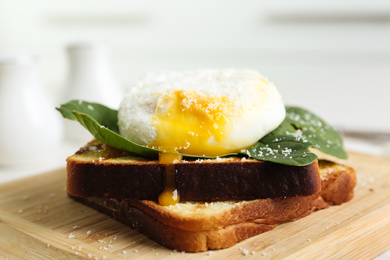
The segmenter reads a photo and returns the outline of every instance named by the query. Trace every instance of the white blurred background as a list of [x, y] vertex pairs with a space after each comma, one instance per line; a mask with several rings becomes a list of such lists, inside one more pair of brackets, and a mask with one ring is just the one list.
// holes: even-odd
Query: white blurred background
[[385, 0], [333, 1], [259, 1], [255, 0], [239, 1], [206, 0], [194, 1], [172, 0], [161, 1], [155, 0], [138, 1], [118, 0], [106, 1], [86, 0], [82, 1], [56, 0], [0, 0], [0, 52], [24, 50], [37, 54], [39, 58], [39, 72], [45, 87], [54, 99], [58, 99], [67, 77], [67, 58], [64, 49], [69, 43], [83, 41], [96, 41], [104, 44], [110, 49], [112, 69], [120, 85], [124, 88], [139, 78], [147, 71], [153, 69], [242, 68], [257, 69], [277, 85], [287, 104], [301, 105], [312, 110], [336, 126], [344, 128], [383, 131], [390, 131], [390, 2]]

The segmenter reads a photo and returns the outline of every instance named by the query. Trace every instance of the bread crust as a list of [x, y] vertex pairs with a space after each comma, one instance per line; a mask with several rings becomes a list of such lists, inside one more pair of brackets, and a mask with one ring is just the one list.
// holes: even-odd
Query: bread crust
[[319, 161], [322, 191], [309, 196], [299, 196], [283, 198], [272, 198], [247, 201], [231, 201], [207, 203], [203, 202], [191, 202], [181, 203], [177, 206], [162, 206], [153, 201], [130, 199], [100, 198], [70, 197], [82, 203], [100, 211], [135, 229], [164, 246], [180, 251], [197, 252], [230, 247], [248, 238], [273, 229], [279, 224], [296, 220], [306, 216], [316, 210], [323, 209], [333, 205], [339, 205], [352, 199], [354, 188], [356, 184], [356, 173], [351, 167], [327, 161]]
[[321, 177], [322, 181], [321, 188], [321, 196], [328, 204], [333, 205], [339, 205], [353, 198], [354, 194], [354, 188], [357, 184], [357, 180], [355, 172], [353, 168], [349, 167], [326, 160], [320, 160], [319, 164], [321, 171]]
[[[102, 203], [106, 199], [71, 197], [74, 199], [98, 210], [131, 227], [162, 245], [166, 247], [180, 251], [193, 252], [199, 252], [209, 250], [220, 249], [230, 247], [250, 237], [266, 232], [275, 228], [278, 224], [264, 224], [250, 221], [234, 224], [218, 229], [194, 231], [184, 230], [170, 226], [165, 225], [142, 210], [131, 206], [125, 207], [123, 203], [121, 207], [110, 208], [107, 204]], [[118, 202], [119, 200], [114, 199], [110, 202]]]
[[[195, 219], [177, 219], [173, 216], [169, 214], [169, 207], [160, 206], [153, 202], [148, 203], [140, 202], [145, 205], [139, 208], [127, 200], [113, 199], [71, 197], [80, 202], [106, 214], [122, 223], [131, 227], [142, 233], [162, 245], [166, 247], [180, 251], [193, 252], [198, 252], [226, 248], [230, 247], [248, 238], [265, 232], [273, 229], [282, 223], [294, 221], [310, 214], [315, 210], [325, 208], [329, 206], [317, 195], [309, 196], [273, 200], [263, 199], [248, 202], [248, 205], [238, 208], [236, 211], [233, 206], [230, 210], [232, 215], [226, 216], [217, 209], [214, 210], [216, 214], [207, 221], [205, 218]], [[247, 208], [252, 212], [260, 211], [261, 213], [253, 215], [244, 215], [248, 213]], [[268, 212], [267, 207], [274, 208], [267, 217], [264, 213]], [[201, 221], [206, 221], [207, 224], [202, 225]], [[259, 218], [251, 218], [257, 215], [259, 215]], [[147, 210], [148, 206], [152, 207]]]
[[[161, 206], [155, 201], [163, 188], [163, 165], [159, 165], [157, 161], [152, 161], [113, 149], [97, 141], [93, 141], [68, 159], [67, 176], [67, 192], [71, 198], [100, 211], [123, 223], [132, 227], [164, 246], [181, 251], [196, 252], [230, 247], [245, 239], [273, 229], [279, 224], [299, 219], [317, 210], [326, 208], [332, 205], [339, 205], [352, 199], [356, 180], [355, 171], [348, 166], [321, 160], [310, 165], [303, 171], [301, 167], [283, 166], [250, 160], [243, 161], [238, 158], [226, 160], [208, 160], [201, 162], [192, 161], [178, 164], [176, 177], [177, 187], [181, 195], [181, 202], [173, 206]], [[223, 190], [228, 196], [220, 195]], [[200, 193], [194, 189], [206, 190]], [[259, 198], [246, 200], [254, 196]], [[145, 197], [149, 199], [137, 199]]]
[[[175, 175], [176, 187], [180, 195], [181, 201], [209, 201], [242, 200], [298, 196], [306, 196], [314, 194], [321, 190], [321, 180], [317, 161], [309, 165], [300, 167], [253, 160], [244, 160], [238, 158], [214, 160], [193, 160], [175, 164]], [[158, 164], [158, 161], [152, 161], [121, 151], [114, 149], [95, 140], [79, 150], [76, 154], [67, 158], [67, 192], [74, 196], [84, 197], [131, 198], [156, 201], [164, 188], [164, 165]]]

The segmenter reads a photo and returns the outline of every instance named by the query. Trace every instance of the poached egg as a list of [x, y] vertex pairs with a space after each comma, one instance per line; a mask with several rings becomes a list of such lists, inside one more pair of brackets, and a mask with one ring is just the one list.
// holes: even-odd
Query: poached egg
[[277, 127], [285, 118], [285, 108], [281, 97], [275, 86], [256, 71], [227, 69], [223, 70], [167, 71], [156, 71], [148, 74], [136, 84], [128, 89], [120, 105], [118, 119], [120, 134], [137, 144], [160, 149], [164, 151], [203, 156], [216, 156], [236, 152], [254, 145], [257, 141]]

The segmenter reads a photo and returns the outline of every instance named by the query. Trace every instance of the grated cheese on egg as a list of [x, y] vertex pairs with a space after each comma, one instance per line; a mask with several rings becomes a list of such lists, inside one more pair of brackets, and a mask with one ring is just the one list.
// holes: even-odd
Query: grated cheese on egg
[[198, 155], [216, 156], [238, 151], [252, 145], [279, 125], [285, 117], [285, 109], [280, 95], [275, 86], [255, 71], [249, 70], [203, 70], [178, 72], [174, 71], [160, 71], [149, 73], [140, 81], [129, 89], [121, 103], [118, 114], [118, 124], [121, 135], [136, 143], [165, 150], [176, 151], [187, 154]]

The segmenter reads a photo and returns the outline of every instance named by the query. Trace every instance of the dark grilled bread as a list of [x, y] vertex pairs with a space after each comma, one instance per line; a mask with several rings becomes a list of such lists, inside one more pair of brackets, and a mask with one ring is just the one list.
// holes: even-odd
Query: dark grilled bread
[[[185, 160], [181, 163], [175, 164], [175, 175], [176, 187], [180, 195], [181, 201], [212, 201], [235, 200], [248, 200], [268, 198], [303, 196], [311, 195], [319, 192], [321, 188], [320, 175], [317, 162], [301, 167], [284, 165], [236, 157], [223, 159]], [[67, 159], [67, 192], [75, 197], [131, 198], [145, 200], [156, 200], [164, 188], [164, 165], [130, 153], [114, 149], [98, 141], [94, 140]]]
[[315, 210], [323, 209], [335, 204], [341, 204], [353, 198], [353, 190], [356, 184], [356, 174], [352, 168], [327, 161], [319, 161], [322, 190], [315, 194], [307, 196], [302, 196], [260, 199], [247, 201], [219, 201], [210, 203], [206, 202], [181, 202], [173, 206], [162, 206], [153, 201], [145, 200], [127, 199], [71, 197], [110, 216], [123, 223], [132, 227], [161, 244], [167, 247], [181, 251], [196, 252], [229, 247], [245, 239], [273, 229], [279, 224], [299, 219], [308, 215]]

